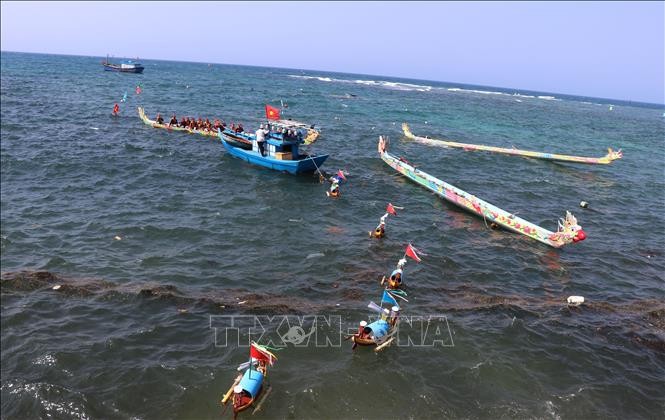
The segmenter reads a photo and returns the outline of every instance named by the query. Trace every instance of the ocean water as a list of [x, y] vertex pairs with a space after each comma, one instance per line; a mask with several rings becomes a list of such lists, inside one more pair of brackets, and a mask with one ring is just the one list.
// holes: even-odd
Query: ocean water
[[[254, 418], [663, 418], [665, 411], [665, 124], [663, 107], [546, 93], [329, 72], [145, 60], [144, 75], [103, 72], [99, 58], [1, 53], [1, 393], [3, 418], [218, 418], [224, 409], [218, 402], [235, 377], [237, 365], [247, 360], [250, 337], [282, 347], [268, 378], [273, 389]], [[310, 150], [331, 154], [323, 169], [348, 172], [341, 199], [331, 200], [315, 176], [294, 176], [254, 167], [225, 154], [218, 140], [154, 129], [141, 123], [135, 108], [143, 105], [149, 115], [218, 117], [254, 128], [263, 118], [263, 105], [288, 103], [284, 116], [322, 126], [322, 135]], [[392, 150], [428, 173], [552, 231], [569, 209], [587, 233], [586, 241], [557, 250], [507, 231], [488, 229], [483, 220], [450, 205], [428, 191], [400, 177], [379, 159], [375, 147], [380, 134], [390, 136]], [[377, 354], [365, 347], [354, 350], [338, 335], [370, 316], [366, 303], [380, 300], [379, 279], [393, 269], [409, 241], [426, 254], [420, 263], [409, 260], [404, 271], [410, 300], [403, 307], [405, 340]], [[593, 166], [558, 163], [427, 146], [408, 141], [399, 129], [407, 121], [415, 134], [464, 142], [599, 157], [610, 147], [624, 149], [624, 158], [609, 165]], [[388, 220], [386, 238], [371, 241], [366, 233], [375, 227], [388, 202], [404, 208]], [[283, 320], [305, 320], [303, 331], [317, 332], [301, 345], [284, 338]], [[568, 295], [583, 295], [587, 303], [574, 309], [565, 305]], [[238, 331], [224, 332], [232, 316], [242, 325]], [[267, 333], [263, 337], [251, 321], [257, 316]], [[121, 105], [120, 117], [110, 116], [115, 102]], [[328, 319], [307, 329], [309, 319]]]

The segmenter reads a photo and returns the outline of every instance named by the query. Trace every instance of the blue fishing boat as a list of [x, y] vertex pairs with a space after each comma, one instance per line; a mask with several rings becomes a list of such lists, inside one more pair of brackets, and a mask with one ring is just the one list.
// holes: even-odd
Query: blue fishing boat
[[131, 60], [124, 61], [120, 64], [114, 64], [109, 62], [109, 59], [107, 55], [106, 61], [102, 61], [103, 68], [107, 71], [113, 71], [127, 73], [143, 73], [144, 67], [140, 63], [134, 62]]
[[[329, 155], [300, 154], [299, 145], [302, 141], [298, 139], [285, 139], [281, 134], [270, 134], [265, 141], [265, 150], [261, 151], [256, 140], [256, 136], [251, 134], [243, 134], [242, 136], [252, 141], [252, 150], [245, 150], [228, 142], [222, 131], [218, 129], [218, 134], [225, 149], [233, 156], [252, 164], [279, 171], [287, 172], [293, 174], [305, 173], [318, 171]], [[236, 135], [242, 134], [240, 133], [233, 133]]]

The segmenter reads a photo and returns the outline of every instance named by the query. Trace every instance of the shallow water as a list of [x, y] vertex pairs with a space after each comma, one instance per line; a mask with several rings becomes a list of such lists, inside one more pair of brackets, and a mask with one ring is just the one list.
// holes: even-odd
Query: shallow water
[[[657, 418], [665, 411], [665, 228], [664, 165], [665, 119], [661, 108], [631, 104], [586, 98], [499, 89], [361, 75], [193, 63], [147, 61], [143, 76], [103, 72], [98, 58], [2, 53], [1, 102], [2, 417], [117, 418], [216, 418], [221, 413], [220, 398], [235, 377], [235, 367], [247, 359], [247, 347], [221, 346], [218, 333], [228, 315], [276, 317], [264, 326], [275, 331], [279, 316], [321, 315], [339, 321], [344, 332], [368, 316], [367, 302], [380, 300], [379, 278], [391, 271], [409, 241], [427, 254], [421, 263], [408, 262], [405, 271], [409, 295], [403, 316], [445, 316], [438, 346], [394, 346], [378, 354], [364, 348], [352, 352], [348, 342], [326, 347], [286, 345], [269, 375], [273, 390], [256, 417], [279, 418], [481, 417], [576, 418], [596, 417]], [[143, 105], [148, 113], [219, 117], [253, 127], [262, 119], [264, 103], [276, 104], [288, 102], [287, 117], [320, 125], [323, 133], [311, 150], [331, 154], [323, 169], [349, 172], [340, 200], [330, 200], [316, 177], [282, 174], [250, 166], [225, 154], [218, 140], [149, 128], [138, 119], [135, 106]], [[589, 237], [584, 242], [556, 250], [517, 234], [487, 229], [483, 220], [449, 205], [426, 190], [398, 176], [377, 157], [376, 144], [379, 133], [390, 136], [392, 153], [404, 156], [430, 174], [553, 231], [558, 218], [571, 209]], [[587, 156], [603, 156], [607, 147], [624, 149], [624, 158], [606, 166], [575, 165], [425, 146], [402, 137], [400, 123], [408, 121], [414, 134], [466, 142]], [[367, 239], [389, 202], [405, 208], [388, 220], [386, 239]], [[583, 295], [588, 303], [576, 309], [564, 306], [568, 295]], [[109, 116], [124, 92], [129, 92], [118, 119]], [[335, 323], [318, 326], [317, 334], [335, 337]], [[591, 211], [579, 208], [581, 199], [591, 203]]]

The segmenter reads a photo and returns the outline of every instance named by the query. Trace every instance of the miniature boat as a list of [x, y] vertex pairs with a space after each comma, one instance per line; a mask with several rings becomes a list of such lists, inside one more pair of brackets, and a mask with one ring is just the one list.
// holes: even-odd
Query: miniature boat
[[585, 157], [521, 150], [512, 148], [503, 148], [490, 146], [470, 144], [441, 140], [431, 139], [414, 135], [410, 130], [409, 125], [403, 122], [402, 127], [405, 136], [424, 144], [461, 148], [467, 151], [481, 150], [486, 151], [504, 154], [534, 158], [547, 160], [589, 164], [608, 164], [615, 160], [622, 158], [624, 153], [620, 150], [616, 151], [608, 147], [608, 154], [601, 158]]
[[349, 337], [354, 343], [352, 349], [355, 349], [358, 345], [363, 346], [375, 346], [377, 347], [373, 350], [377, 352], [390, 345], [394, 340], [398, 330], [400, 308], [392, 295], [385, 290], [383, 296], [381, 303], [387, 302], [393, 305], [391, 309], [385, 308], [371, 301], [367, 307], [380, 314], [380, 318], [369, 324], [364, 320], [359, 323], [359, 328], [357, 332]]
[[111, 63], [109, 61], [108, 54], [105, 61], [102, 61], [103, 68], [107, 71], [113, 71], [127, 73], [143, 73], [144, 67], [139, 63], [128, 60], [121, 63], [120, 65]]
[[268, 365], [272, 366], [277, 359], [276, 356], [269, 351], [264, 347], [252, 342], [250, 346], [250, 360], [242, 364], [238, 367], [238, 371], [245, 372], [238, 375], [229, 389], [224, 395], [221, 402], [224, 406], [232, 401], [234, 416], [256, 403], [255, 412], [260, 409], [261, 404], [270, 392], [270, 387], [264, 392], [264, 384]]
[[283, 171], [293, 174], [305, 173], [317, 171], [329, 155], [320, 155], [300, 154], [299, 149], [299, 141], [282, 139], [271, 136], [265, 139], [265, 154], [262, 153], [256, 141], [253, 142], [252, 150], [245, 150], [229, 143], [219, 129], [218, 133], [225, 149], [233, 156], [252, 164], [279, 171]]
[[576, 218], [567, 210], [565, 219], [561, 219], [557, 231], [553, 232], [527, 221], [478, 198], [454, 186], [444, 182], [416, 168], [404, 159], [396, 157], [387, 152], [387, 145], [385, 139], [380, 135], [378, 147], [378, 151], [382, 160], [397, 171], [411, 180], [434, 192], [446, 200], [464, 209], [480, 216], [491, 223], [495, 223], [507, 229], [524, 235], [553, 247], [558, 248], [567, 244], [579, 242], [586, 238], [586, 234], [578, 224]]

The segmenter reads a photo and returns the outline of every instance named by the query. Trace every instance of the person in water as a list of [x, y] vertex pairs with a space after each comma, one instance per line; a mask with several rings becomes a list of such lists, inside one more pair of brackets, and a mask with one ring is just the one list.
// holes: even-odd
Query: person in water
[[163, 125], [164, 120], [161, 116], [160, 112], [159, 114], [158, 112], [156, 119], [156, 123], [161, 125], [162, 123]]
[[120, 108], [119, 110], [119, 106], [116, 102], [114, 105], [113, 111], [113, 115], [116, 116], [119, 114]]

